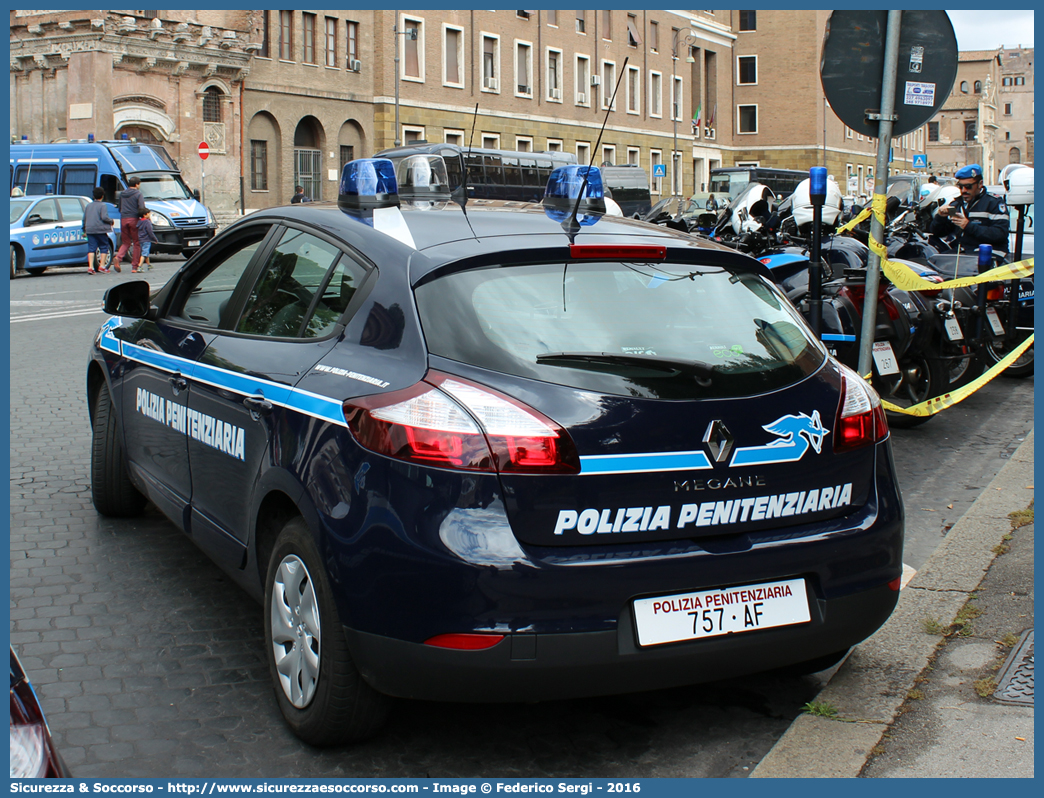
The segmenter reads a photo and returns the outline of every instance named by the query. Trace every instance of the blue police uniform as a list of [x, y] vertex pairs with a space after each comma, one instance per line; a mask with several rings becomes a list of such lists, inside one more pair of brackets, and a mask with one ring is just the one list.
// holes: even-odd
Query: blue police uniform
[[[956, 243], [961, 252], [977, 252], [980, 244], [990, 244], [995, 252], [1008, 252], [1010, 219], [1005, 201], [982, 190], [974, 199], [966, 201], [962, 198], [953, 202], [954, 209], [960, 209], [970, 221], [963, 231], [953, 223], [949, 217], [937, 213], [933, 216], [929, 232], [941, 237], [951, 235], [957, 235]], [[955, 176], [958, 180], [976, 178], [982, 179], [981, 167], [975, 163], [959, 169]]]

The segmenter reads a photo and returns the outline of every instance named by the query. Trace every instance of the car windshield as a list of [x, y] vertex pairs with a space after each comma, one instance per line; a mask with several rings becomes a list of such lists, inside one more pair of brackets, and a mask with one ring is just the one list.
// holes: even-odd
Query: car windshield
[[32, 202], [28, 200], [11, 200], [10, 205], [10, 223], [13, 224], [19, 219]]
[[474, 269], [447, 275], [417, 287], [416, 294], [430, 353], [488, 369], [609, 394], [669, 399], [718, 398], [754, 395], [788, 386], [813, 372], [826, 357], [796, 312], [771, 285], [757, 275], [733, 272], [720, 268], [655, 263], [574, 262]]
[[191, 194], [178, 175], [142, 175], [140, 189], [146, 200], [179, 200], [192, 198]]

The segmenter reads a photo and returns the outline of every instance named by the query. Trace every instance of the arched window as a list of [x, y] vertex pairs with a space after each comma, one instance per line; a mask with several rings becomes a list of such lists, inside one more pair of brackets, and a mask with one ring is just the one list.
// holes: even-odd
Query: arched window
[[1014, 147], [1009, 150], [1009, 163], [1021, 163], [1021, 153], [1019, 148]]
[[974, 82], [974, 93], [981, 94], [982, 90], [982, 82], [978, 80]]
[[969, 85], [967, 81], [962, 81], [960, 85], [960, 92], [967, 94], [969, 90]]
[[203, 98], [203, 122], [222, 122], [222, 101], [223, 93], [218, 87], [212, 86], [205, 90]]

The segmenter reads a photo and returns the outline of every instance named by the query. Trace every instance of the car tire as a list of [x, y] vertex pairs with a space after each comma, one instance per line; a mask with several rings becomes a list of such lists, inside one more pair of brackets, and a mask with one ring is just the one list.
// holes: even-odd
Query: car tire
[[266, 654], [275, 694], [281, 713], [295, 735], [307, 743], [319, 747], [337, 746], [373, 736], [387, 715], [387, 699], [366, 683], [353, 662], [339, 617], [332, 599], [332, 591], [310, 530], [300, 516], [286, 522], [276, 541], [267, 570], [264, 601]]
[[[950, 387], [948, 368], [938, 358], [930, 357], [924, 351], [909, 353], [899, 358], [899, 375], [879, 376], [875, 366], [871, 383], [883, 400], [899, 407], [910, 407], [942, 394]], [[886, 410], [886, 416], [890, 427], [904, 429], [919, 426], [930, 420], [933, 416], [918, 416]]]
[[99, 391], [94, 407], [91, 458], [91, 486], [93, 503], [97, 511], [106, 517], [130, 517], [140, 515], [144, 509], [147, 499], [135, 488], [130, 479], [111, 398], [107, 387], [103, 386]]
[[14, 279], [18, 270], [18, 263], [19, 257], [17, 248], [12, 244], [10, 247], [10, 275], [11, 279]]

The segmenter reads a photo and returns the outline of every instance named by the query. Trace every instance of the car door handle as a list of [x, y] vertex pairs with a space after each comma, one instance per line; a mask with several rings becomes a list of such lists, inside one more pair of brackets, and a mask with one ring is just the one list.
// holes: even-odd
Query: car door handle
[[273, 408], [272, 403], [264, 398], [263, 393], [258, 395], [248, 396], [243, 399], [243, 403], [250, 411], [255, 420], [260, 416], [270, 414]]
[[172, 387], [172, 392], [176, 397], [182, 390], [186, 390], [188, 386], [187, 380], [179, 374], [175, 374], [168, 378], [168, 381]]

